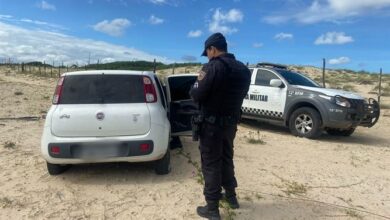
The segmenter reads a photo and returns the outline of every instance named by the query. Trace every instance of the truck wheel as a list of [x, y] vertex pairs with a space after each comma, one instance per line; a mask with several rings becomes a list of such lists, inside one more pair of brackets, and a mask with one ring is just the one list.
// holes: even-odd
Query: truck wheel
[[352, 127], [351, 128], [345, 129], [340, 129], [330, 128], [326, 129], [326, 130], [329, 135], [338, 136], [351, 136], [354, 132], [356, 128]]
[[171, 171], [170, 160], [170, 151], [169, 148], [163, 158], [160, 159], [155, 162], [155, 173], [159, 175], [163, 175], [167, 174]]
[[321, 118], [319, 114], [315, 109], [308, 107], [303, 107], [294, 111], [291, 116], [289, 120], [289, 128], [292, 134], [300, 137], [304, 137], [312, 139], [316, 138], [320, 136], [322, 132], [321, 125]]
[[64, 172], [70, 168], [70, 165], [66, 165], [52, 164], [47, 162], [47, 169], [49, 174], [52, 175], [58, 175]]

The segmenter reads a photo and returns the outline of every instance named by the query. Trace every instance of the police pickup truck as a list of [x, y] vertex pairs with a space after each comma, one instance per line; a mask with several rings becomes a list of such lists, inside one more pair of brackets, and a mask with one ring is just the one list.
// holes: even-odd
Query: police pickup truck
[[268, 63], [260, 63], [250, 69], [252, 73], [250, 88], [242, 106], [243, 118], [278, 122], [288, 127], [293, 135], [309, 138], [316, 138], [320, 136], [324, 130], [330, 135], [349, 136], [354, 132], [357, 126], [372, 127], [378, 121], [380, 113], [380, 108], [378, 102], [372, 98], [366, 99], [359, 95], [351, 92], [340, 90], [330, 89], [319, 86], [316, 82], [305, 76], [299, 73], [288, 70], [286, 66]]

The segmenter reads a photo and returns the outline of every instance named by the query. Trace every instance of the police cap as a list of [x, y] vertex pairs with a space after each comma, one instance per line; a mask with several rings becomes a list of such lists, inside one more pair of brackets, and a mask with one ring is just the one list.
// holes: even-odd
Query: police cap
[[216, 47], [217, 49], [221, 49], [226, 50], [227, 48], [227, 43], [225, 37], [220, 33], [214, 33], [206, 40], [204, 46], [205, 44], [204, 50], [201, 56], [207, 56], [207, 51], [206, 53], [207, 48], [211, 47], [212, 46]]

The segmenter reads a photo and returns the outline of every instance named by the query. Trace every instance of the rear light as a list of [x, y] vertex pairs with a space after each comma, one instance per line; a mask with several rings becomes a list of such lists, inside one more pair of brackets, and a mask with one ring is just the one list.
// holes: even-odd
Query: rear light
[[63, 86], [64, 81], [64, 77], [61, 77], [58, 82], [56, 87], [54, 96], [53, 97], [52, 104], [59, 104], [60, 102]]
[[144, 75], [143, 80], [144, 88], [145, 102], [150, 103], [158, 102], [157, 101], [157, 96], [155, 88], [152, 81], [149, 77], [145, 76]]
[[150, 145], [146, 143], [142, 144], [140, 146], [140, 151], [144, 153], [149, 151], [150, 149]]
[[56, 154], [56, 155], [60, 154], [60, 147], [58, 146], [52, 146], [50, 149], [51, 154]]

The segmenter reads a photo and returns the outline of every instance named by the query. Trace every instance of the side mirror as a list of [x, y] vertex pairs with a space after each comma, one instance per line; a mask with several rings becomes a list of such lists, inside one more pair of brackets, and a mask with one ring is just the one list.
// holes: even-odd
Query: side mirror
[[282, 80], [278, 79], [271, 79], [270, 84], [270, 86], [275, 87], [283, 88], [284, 86]]

